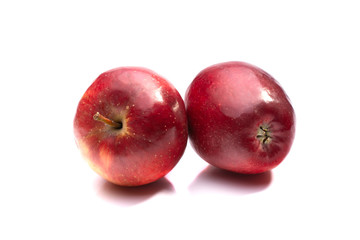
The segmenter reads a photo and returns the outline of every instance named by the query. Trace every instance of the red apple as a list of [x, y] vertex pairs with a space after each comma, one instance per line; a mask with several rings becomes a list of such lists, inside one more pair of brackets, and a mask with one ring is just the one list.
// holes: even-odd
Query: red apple
[[147, 69], [136, 67], [122, 67], [105, 72], [98, 77], [87, 90], [79, 102], [74, 121], [74, 130], [76, 141], [81, 152], [93, 170], [107, 180], [118, 185], [127, 186], [138, 186], [153, 182], [166, 175], [179, 161], [186, 147], [188, 134], [187, 129], [187, 122], [184, 102], [176, 89], [166, 80], [154, 72]]
[[217, 167], [235, 172], [247, 174], [254, 174], [267, 171], [279, 165], [288, 153], [293, 142], [295, 131], [295, 117], [294, 110], [287, 96], [276, 80], [267, 73], [255, 66], [242, 62], [226, 62], [209, 67], [200, 72], [193, 81], [187, 90], [185, 101], [189, 126], [189, 135], [192, 145], [198, 154], [209, 163]]

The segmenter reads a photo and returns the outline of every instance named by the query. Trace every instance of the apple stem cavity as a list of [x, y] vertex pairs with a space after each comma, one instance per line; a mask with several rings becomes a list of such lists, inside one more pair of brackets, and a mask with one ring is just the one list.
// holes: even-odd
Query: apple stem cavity
[[98, 112], [92, 116], [94, 120], [102, 122], [116, 129], [121, 129], [122, 127], [122, 123], [120, 122], [116, 122], [102, 115]]

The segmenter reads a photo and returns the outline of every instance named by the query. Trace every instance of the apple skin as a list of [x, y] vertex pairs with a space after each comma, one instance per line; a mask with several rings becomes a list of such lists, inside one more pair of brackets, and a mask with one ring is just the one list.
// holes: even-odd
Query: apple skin
[[[188, 128], [185, 107], [183, 100], [178, 92], [167, 80], [150, 70], [138, 67], [122, 67], [105, 72], [98, 77], [87, 90], [79, 102], [74, 121], [74, 133], [78, 147], [92, 169], [108, 181], [121, 186], [139, 186], [153, 182], [165, 176], [178, 162], [183, 154], [186, 147], [188, 135]], [[96, 120], [94, 116], [98, 112], [108, 119], [121, 124], [121, 128], [117, 128]]]
[[265, 172], [275, 167], [282, 162], [290, 150], [295, 134], [295, 113], [287, 95], [274, 78], [264, 71], [257, 67], [243, 62], [225, 62], [208, 67], [199, 73], [188, 88], [185, 97], [185, 102], [189, 127], [189, 136], [191, 144], [197, 153], [210, 164], [223, 169], [244, 174], [255, 174]]

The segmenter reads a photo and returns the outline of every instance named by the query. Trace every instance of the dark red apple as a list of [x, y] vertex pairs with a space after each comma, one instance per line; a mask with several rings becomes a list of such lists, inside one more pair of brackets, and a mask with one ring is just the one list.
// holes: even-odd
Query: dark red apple
[[124, 67], [108, 71], [100, 75], [87, 90], [79, 102], [74, 121], [74, 131], [77, 144], [92, 169], [104, 178], [113, 183], [124, 186], [138, 186], [153, 182], [166, 175], [179, 161], [186, 147], [188, 134], [187, 129], [187, 122], [184, 102], [176, 89], [166, 80], [154, 72], [147, 69], [136, 67]]
[[274, 78], [264, 71], [257, 67], [243, 62], [226, 62], [209, 67], [200, 72], [193, 81], [187, 90], [185, 101], [189, 126], [189, 134], [192, 146], [201, 157], [209, 163], [217, 167], [235, 172], [247, 174], [254, 174], [268, 171], [281, 163], [290, 150], [295, 135], [295, 117], [294, 110], [286, 94]]

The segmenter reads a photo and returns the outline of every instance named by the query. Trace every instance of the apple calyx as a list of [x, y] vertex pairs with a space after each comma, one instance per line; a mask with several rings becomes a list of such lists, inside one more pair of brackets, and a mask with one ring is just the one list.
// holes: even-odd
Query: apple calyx
[[262, 125], [260, 126], [259, 126], [256, 138], [263, 144], [268, 144], [270, 143], [272, 138], [271, 136], [271, 132], [269, 127], [267, 126]]
[[102, 115], [98, 112], [97, 113], [93, 115], [93, 119], [97, 121], [100, 121], [116, 129], [121, 129], [123, 125], [122, 124], [121, 122], [116, 122]]

